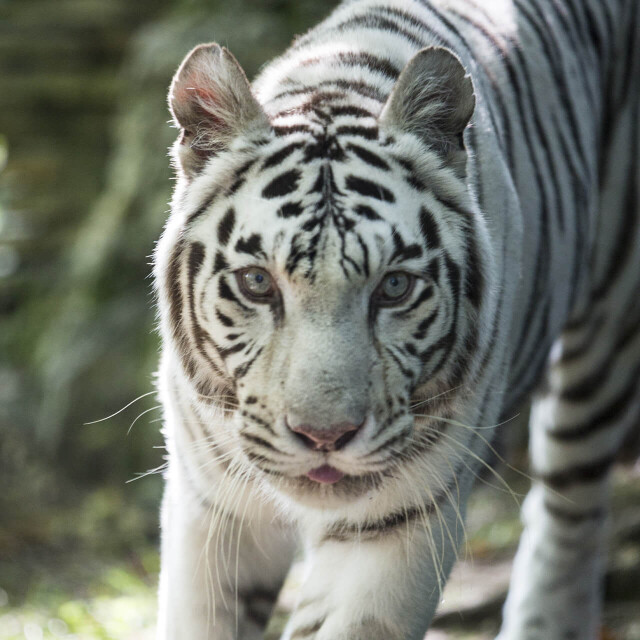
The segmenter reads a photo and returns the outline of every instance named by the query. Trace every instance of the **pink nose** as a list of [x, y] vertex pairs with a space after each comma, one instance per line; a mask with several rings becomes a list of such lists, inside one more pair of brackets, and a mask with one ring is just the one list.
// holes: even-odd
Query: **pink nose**
[[292, 426], [287, 422], [289, 427], [307, 447], [313, 450], [324, 451], [334, 451], [342, 448], [353, 439], [363, 423], [357, 425], [347, 422], [343, 422], [332, 425], [327, 428], [322, 428], [306, 424], [301, 424]]

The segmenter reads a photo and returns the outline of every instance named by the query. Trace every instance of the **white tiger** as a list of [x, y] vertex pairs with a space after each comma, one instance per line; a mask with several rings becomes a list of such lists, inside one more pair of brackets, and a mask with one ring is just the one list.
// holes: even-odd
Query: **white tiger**
[[640, 366], [640, 20], [637, 0], [349, 0], [265, 69], [252, 88], [231, 53], [214, 44], [197, 47], [186, 58], [170, 86], [170, 107], [180, 134], [173, 151], [178, 178], [168, 223], [156, 253], [155, 268], [163, 342], [160, 382], [169, 460], [164, 504], [158, 640], [259, 639], [298, 543], [305, 550], [305, 578], [282, 640], [419, 640], [427, 630], [460, 541], [466, 500], [495, 429], [481, 430], [511, 415], [546, 371], [548, 376], [531, 415], [531, 459], [537, 479], [525, 504], [526, 538], [518, 553], [499, 640], [595, 640], [599, 623], [601, 561], [607, 509], [608, 473], [627, 430], [638, 419]]

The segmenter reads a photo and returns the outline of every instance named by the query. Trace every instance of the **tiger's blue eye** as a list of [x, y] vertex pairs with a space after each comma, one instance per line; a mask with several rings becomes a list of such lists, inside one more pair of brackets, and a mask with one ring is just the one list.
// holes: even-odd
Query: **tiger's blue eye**
[[378, 287], [374, 295], [378, 303], [388, 306], [398, 304], [406, 299], [413, 288], [414, 278], [411, 274], [399, 271], [387, 274]]
[[235, 272], [242, 293], [250, 299], [257, 301], [265, 301], [273, 296], [275, 290], [275, 286], [272, 278], [266, 270], [258, 267], [252, 267]]

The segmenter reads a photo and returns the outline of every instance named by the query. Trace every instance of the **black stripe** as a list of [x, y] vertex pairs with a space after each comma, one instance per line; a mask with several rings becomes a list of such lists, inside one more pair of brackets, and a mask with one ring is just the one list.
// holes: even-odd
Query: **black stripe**
[[220, 193], [219, 188], [212, 193], [198, 209], [187, 217], [186, 221], [185, 226], [189, 226], [210, 208], [214, 201]]
[[580, 525], [590, 520], [601, 520], [605, 517], [606, 513], [603, 509], [597, 508], [579, 512], [570, 510], [551, 503], [546, 499], [544, 502], [544, 509], [556, 519], [559, 520], [568, 525]]
[[[532, 168], [536, 184], [536, 190], [540, 198], [540, 205], [538, 218], [541, 226], [537, 251], [533, 246], [530, 250], [535, 251], [536, 258], [533, 290], [523, 317], [529, 319], [529, 322], [522, 322], [514, 353], [524, 355], [525, 351], [524, 346], [529, 335], [527, 331], [530, 327], [532, 318], [536, 317], [534, 311], [548, 298], [547, 285], [550, 275], [549, 268], [548, 249], [550, 245], [548, 213], [550, 209], [548, 199], [546, 184], [542, 177], [540, 166], [536, 157], [531, 150], [537, 147], [534, 143], [535, 137], [531, 135], [528, 118], [522, 118], [522, 133], [526, 142], [525, 146], [530, 156], [530, 164]], [[522, 116], [529, 113], [527, 106], [535, 102], [530, 95], [525, 101], [522, 93], [519, 79], [509, 58], [509, 53], [495, 38], [493, 34], [489, 32], [481, 25], [461, 14], [456, 13], [460, 20], [464, 21], [483, 35], [495, 52], [502, 60], [510, 80], [509, 85], [516, 99], [518, 113]], [[527, 368], [528, 360], [521, 358], [519, 372], [522, 376]]]
[[[357, 81], [335, 78], [330, 80], [326, 80], [319, 83], [301, 88], [294, 88], [285, 90], [274, 96], [273, 100], [276, 100], [287, 97], [304, 94], [312, 94], [322, 88], [327, 87], [334, 86], [349, 92], [355, 93], [382, 103], [386, 101], [387, 95], [371, 84], [361, 81]], [[285, 135], [291, 130], [295, 128], [296, 127], [273, 127], [277, 135]], [[309, 132], [309, 127], [302, 125], [295, 125], [300, 128], [295, 130]], [[282, 130], [279, 133], [278, 129]]]
[[364, 217], [372, 221], [380, 221], [384, 219], [369, 206], [362, 204], [355, 206], [354, 211], [355, 213]]
[[[556, 336], [550, 331], [551, 301], [549, 297], [545, 295], [544, 302], [538, 306], [536, 315], [523, 322], [523, 326], [530, 331], [524, 333], [523, 340], [529, 337], [530, 345], [528, 350], [524, 350], [520, 353], [519, 366], [513, 375], [512, 388], [518, 390], [520, 398], [532, 391], [539, 380], [547, 364], [549, 351]], [[536, 319], [540, 320], [539, 325], [535, 333], [533, 329], [536, 325]]]
[[277, 125], [272, 127], [275, 135], [279, 137], [290, 135], [294, 133], [310, 133], [311, 131], [310, 126], [303, 124], [298, 124], [296, 125]]
[[181, 336], [183, 309], [183, 299], [180, 279], [182, 264], [185, 248], [185, 242], [181, 239], [176, 245], [169, 260], [167, 276], [169, 304], [170, 310], [170, 323], [172, 327], [174, 338], [180, 344], [182, 340], [183, 336]]
[[[575, 100], [573, 96], [568, 95], [567, 89], [570, 85], [563, 68], [560, 68], [564, 55], [555, 37], [555, 33], [551, 27], [554, 21], [546, 20], [535, 3], [531, 3], [531, 7], [537, 15], [539, 22], [529, 12], [528, 7], [520, 0], [516, 0], [521, 16], [535, 33], [541, 45], [554, 79], [554, 86], [558, 94], [564, 116], [561, 122], [567, 122], [572, 136], [573, 142], [583, 168], [586, 169], [587, 165], [585, 150], [583, 146], [584, 141], [579, 131], [579, 116], [575, 111]], [[562, 138], [564, 126], [557, 128]], [[576, 58], [581, 58], [580, 54], [576, 53]], [[572, 159], [572, 155], [564, 159]]]
[[[590, 189], [587, 168], [580, 179], [574, 160], [574, 154], [567, 148], [564, 136], [558, 138], [562, 148], [562, 152], [570, 165], [573, 194], [573, 224], [575, 237], [572, 260], [572, 270], [570, 278], [570, 296], [566, 307], [569, 312], [574, 308], [577, 295], [579, 291], [579, 282], [584, 273], [589, 272], [586, 262], [588, 258], [586, 238], [587, 232], [586, 228], [590, 219], [584, 214], [588, 211], [587, 196]], [[561, 128], [554, 114], [554, 120], [557, 130]]]
[[349, 143], [346, 148], [356, 154], [361, 160], [370, 165], [387, 171], [390, 170], [388, 163], [375, 153], [359, 145], [353, 143]]
[[422, 247], [418, 244], [414, 243], [407, 245], [402, 238], [395, 225], [392, 230], [392, 238], [394, 245], [394, 251], [388, 260], [391, 263], [399, 259], [402, 260], [406, 260], [421, 257], [423, 253]]
[[484, 290], [484, 278], [480, 256], [473, 230], [468, 230], [466, 234], [466, 245], [467, 252], [466, 269], [464, 287], [466, 297], [477, 310], [480, 305]]
[[246, 433], [245, 431], [240, 431], [240, 435], [247, 440], [261, 447], [263, 447], [272, 451], [278, 451], [271, 443], [264, 439], [254, 435]]
[[403, 37], [417, 47], [421, 48], [424, 44], [423, 40], [415, 36], [401, 27], [397, 23], [380, 16], [382, 12], [378, 11], [377, 15], [374, 8], [369, 8], [366, 14], [352, 16], [337, 24], [329, 27], [322, 28], [318, 28], [296, 42], [294, 49], [299, 49], [314, 41], [318, 36], [325, 37], [335, 34], [339, 37], [347, 30], [357, 30], [364, 29], [379, 30], [385, 32], [389, 32]]
[[255, 163], [256, 159], [255, 158], [250, 160], [245, 163], [235, 171], [233, 179], [231, 184], [225, 193], [225, 195], [229, 196], [234, 194], [244, 183], [246, 179], [246, 174], [249, 170]]
[[623, 332], [618, 335], [615, 345], [604, 362], [599, 363], [596, 370], [589, 372], [580, 380], [562, 390], [560, 397], [565, 401], [574, 402], [586, 401], [593, 395], [605, 384], [612, 374], [619, 375], [618, 370], [615, 368], [619, 360], [627, 360], [629, 354], [623, 353], [630, 342], [631, 342], [639, 335], [640, 327], [637, 322], [637, 318], [634, 317], [631, 325]]
[[605, 476], [615, 461], [615, 455], [606, 455], [608, 456], [585, 463], [572, 466], [556, 472], [541, 473], [535, 474], [539, 479], [552, 488], [557, 490], [564, 489], [577, 484], [581, 484], [599, 481]]
[[369, 260], [369, 250], [366, 244], [359, 234], [355, 234], [355, 237], [362, 251], [362, 261], [363, 269], [365, 276], [369, 277], [370, 273]]
[[261, 253], [264, 253], [262, 247], [262, 239], [260, 235], [256, 234], [253, 234], [247, 238], [240, 238], [234, 247], [236, 252], [242, 253], [246, 253], [250, 255], [255, 256]]
[[445, 266], [447, 270], [448, 282], [451, 289], [454, 300], [458, 300], [460, 295], [460, 284], [461, 280], [460, 275], [460, 268], [457, 263], [453, 260], [449, 254], [445, 252], [444, 257]]
[[389, 346], [384, 346], [385, 349], [389, 354], [395, 362], [398, 368], [404, 377], [410, 380], [415, 379], [415, 373], [411, 370], [405, 368], [402, 361]]
[[244, 612], [248, 620], [252, 621], [256, 626], [260, 627], [264, 627], [268, 622], [271, 616], [271, 612], [262, 611], [258, 609], [250, 603], [245, 603]]
[[392, 513], [377, 521], [369, 523], [358, 523], [356, 524], [345, 521], [341, 521], [333, 524], [325, 533], [321, 542], [333, 541], [338, 542], [346, 542], [355, 540], [362, 541], [379, 538], [392, 532], [397, 528], [419, 518], [423, 514], [429, 515], [436, 509], [431, 505], [425, 505], [422, 509], [415, 507], [411, 507], [404, 510]]
[[[597, 57], [599, 61], [600, 69], [601, 72], [606, 63], [605, 46], [603, 39], [591, 9], [585, 1], [579, 0], [578, 6], [584, 13], [588, 28], [591, 42], [595, 45], [597, 52]], [[567, 4], [572, 7], [574, 6], [573, 0], [568, 0]]]
[[285, 196], [294, 191], [297, 187], [301, 174], [299, 170], [295, 169], [291, 169], [273, 179], [262, 191], [262, 196], [269, 199]]
[[584, 318], [580, 318], [575, 323], [575, 328], [572, 329], [568, 323], [563, 331], [568, 332], [579, 330], [584, 332], [580, 339], [579, 343], [563, 349], [561, 356], [559, 360], [559, 364], [564, 365], [568, 364], [590, 353], [591, 349], [606, 321], [606, 315], [602, 313], [597, 316], [589, 316], [588, 324]]
[[230, 207], [226, 212], [218, 225], [217, 232], [218, 241], [222, 246], [226, 246], [234, 229], [235, 223], [235, 211], [233, 207]]
[[213, 342], [208, 334], [200, 324], [197, 317], [195, 297], [195, 280], [201, 269], [205, 258], [205, 248], [203, 244], [199, 242], [195, 242], [190, 245], [190, 249], [188, 261], [188, 298], [192, 337], [199, 354], [203, 358], [216, 374], [222, 376], [223, 372], [208, 353], [205, 347], [205, 343], [213, 344]]
[[391, 191], [380, 185], [368, 180], [352, 175], [346, 177], [345, 186], [348, 190], [354, 191], [364, 196], [370, 197], [382, 201], [391, 203], [395, 203], [395, 197]]
[[306, 59], [298, 63], [302, 66], [311, 66], [319, 64], [332, 66], [336, 62], [350, 66], [365, 67], [371, 71], [379, 73], [393, 80], [397, 79], [401, 71], [387, 59], [378, 57], [366, 52], [338, 52], [338, 53]]
[[232, 291], [224, 276], [220, 276], [218, 286], [218, 294], [220, 298], [227, 300], [236, 304], [241, 308], [248, 314], [255, 315], [256, 311], [248, 307], [242, 303]]
[[216, 275], [221, 271], [229, 268], [229, 265], [224, 255], [220, 251], [216, 252], [213, 270], [213, 274]]
[[424, 22], [414, 15], [400, 9], [389, 7], [383, 7], [381, 6], [372, 8], [372, 12], [377, 14], [395, 18], [404, 26], [410, 26], [421, 36], [425, 33], [434, 34], [434, 31]]
[[[271, 424], [259, 416], [245, 409], [240, 412], [242, 416], [249, 419], [256, 424], [263, 428], [271, 434], [275, 436], [276, 434]], [[245, 404], [250, 404], [248, 398]]]
[[[435, 495], [432, 501], [420, 507], [413, 506], [390, 513], [386, 516], [373, 522], [356, 523], [345, 520], [334, 522], [325, 532], [321, 542], [332, 541], [341, 542], [374, 540], [391, 533], [399, 527], [424, 516], [429, 516], [436, 512], [438, 507], [445, 501], [450, 493], [452, 486], [448, 486]], [[448, 484], [455, 486], [455, 469], [454, 473], [454, 480]]]
[[547, 167], [547, 171], [551, 184], [551, 189], [554, 199], [554, 205], [553, 212], [555, 213], [560, 233], [563, 234], [567, 225], [567, 215], [560, 185], [557, 167], [566, 166], [566, 158], [560, 158], [560, 162], [555, 162], [551, 140], [561, 136], [561, 131], [549, 132], [544, 124], [548, 119], [540, 114], [538, 103], [532, 94], [532, 90], [535, 86], [525, 57], [519, 47], [514, 47], [515, 56], [524, 77], [523, 85], [527, 92], [530, 110], [540, 146], [546, 160], [543, 166]]
[[295, 217], [301, 214], [304, 210], [302, 205], [300, 201], [295, 202], [288, 202], [282, 205], [279, 209], [277, 213], [278, 217], [285, 218]]
[[407, 428], [395, 434], [392, 434], [378, 446], [374, 449], [366, 454], [366, 457], [369, 458], [381, 452], [382, 450], [391, 448], [393, 444], [394, 444], [405, 439], [409, 433], [410, 429]]
[[[604, 23], [602, 27], [603, 32], [603, 41], [608, 44], [607, 48], [605, 58], [607, 68], [611, 59], [610, 56], [614, 49], [615, 43], [613, 22], [610, 14], [607, 9], [607, 2], [606, 2], [590, 3], [585, 3], [587, 12], [588, 12], [592, 9], [602, 10], [604, 17]], [[635, 27], [638, 25], [633, 25], [631, 26]], [[633, 5], [638, 4], [634, 2]]]
[[[564, 2], [560, 5], [560, 0], [553, 0], [556, 9], [555, 16], [561, 26], [561, 33], [569, 39], [568, 45], [570, 50], [574, 52], [581, 52], [582, 55], [573, 56], [580, 68], [580, 77], [583, 78], [591, 113], [596, 113], [600, 93], [590, 80], [595, 80], [599, 74], [592, 73], [592, 69], [600, 63], [591, 47], [587, 41], [587, 29], [582, 16], [578, 16], [575, 12], [571, 2]], [[565, 9], [569, 18], [565, 17]]]
[[419, 217], [420, 230], [426, 244], [427, 249], [438, 249], [441, 245], [440, 235], [437, 224], [430, 212], [423, 206], [421, 206]]
[[339, 24], [331, 30], [341, 32], [347, 30], [361, 29], [382, 31], [386, 33], [391, 33], [401, 37], [421, 49], [425, 45], [425, 41], [424, 37], [417, 36], [402, 27], [396, 22], [375, 14], [373, 9], [369, 8], [367, 14], [352, 17]]
[[300, 142], [295, 142], [287, 145], [272, 154], [265, 159], [262, 165], [262, 169], [266, 169], [278, 165], [297, 149], [304, 145]]
[[444, 257], [448, 278], [448, 283], [452, 293], [453, 303], [453, 308], [451, 324], [446, 334], [441, 337], [437, 342], [420, 354], [421, 360], [426, 365], [430, 360], [438, 351], [442, 351], [440, 358], [435, 366], [430, 367], [429, 375], [433, 376], [447, 361], [454, 346], [457, 335], [457, 329], [460, 304], [460, 288], [461, 284], [460, 271], [459, 267], [446, 252]]
[[249, 371], [263, 350], [261, 346], [255, 353], [251, 359], [245, 362], [234, 369], [233, 374], [234, 379], [238, 380], [244, 377]]
[[431, 280], [437, 284], [439, 284], [440, 278], [440, 263], [439, 259], [435, 256], [429, 263], [424, 271], [426, 276], [428, 276]]
[[426, 301], [432, 298], [434, 290], [432, 285], [426, 285], [423, 290], [414, 302], [408, 307], [394, 313], [393, 316], [397, 318], [402, 318], [407, 316], [417, 309]]
[[247, 345], [243, 342], [234, 345], [230, 347], [223, 348], [223, 347], [218, 348], [219, 353], [222, 358], [225, 359], [230, 355], [232, 355], [244, 349]]
[[640, 62], [640, 56], [638, 52], [640, 48], [640, 19], [639, 15], [640, 9], [638, 1], [630, 3], [632, 12], [626, 22], [628, 26], [629, 30], [626, 35], [627, 41], [623, 59], [626, 67], [626, 71], [620, 93], [619, 104], [622, 105], [627, 104], [632, 88], [638, 86], [637, 80], [639, 71], [638, 66]]
[[456, 213], [460, 216], [462, 222], [468, 225], [473, 223], [474, 215], [470, 210], [466, 208], [465, 204], [460, 202], [456, 202], [455, 199], [432, 189], [430, 193], [438, 203]]
[[253, 586], [248, 589], [244, 589], [239, 593], [239, 597], [243, 600], [246, 608], [246, 615], [259, 626], [263, 627], [267, 624], [278, 595], [278, 589], [269, 587]]
[[[532, 81], [527, 64], [520, 47], [520, 43], [513, 38], [509, 38], [511, 46], [507, 49], [501, 45], [495, 36], [483, 25], [466, 16], [456, 13], [458, 16], [483, 34], [503, 56], [503, 62], [510, 78], [512, 88], [518, 101], [521, 114], [527, 113], [532, 117], [535, 131], [538, 136], [529, 137], [529, 144], [533, 138], [539, 142], [539, 147], [544, 153], [546, 160], [543, 164], [547, 169], [552, 188], [555, 204], [553, 210], [558, 216], [558, 222], [561, 232], [564, 228], [564, 206], [560, 197], [560, 189], [556, 172], [552, 169], [554, 166], [550, 142], [538, 109], [538, 104], [531, 92], [535, 85]], [[547, 208], [543, 206], [540, 211], [543, 224], [547, 224], [546, 219]], [[485, 7], [477, 4], [475, 6], [488, 18]], [[511, 54], [518, 63], [517, 68], [512, 64]], [[524, 78], [521, 84], [518, 69]], [[527, 122], [526, 129], [528, 129], [528, 119], [523, 119], [523, 124]], [[523, 99], [523, 91], [527, 94]]]
[[235, 326], [235, 325], [232, 319], [220, 311], [220, 310], [216, 308], [216, 315], [219, 320], [223, 325], [227, 327], [231, 327]]
[[425, 337], [427, 332], [439, 314], [439, 309], [435, 309], [428, 317], [421, 321], [413, 335], [414, 339], [419, 340], [423, 340]]
[[637, 181], [637, 177], [640, 173], [640, 149], [638, 149], [638, 141], [640, 137], [640, 120], [635, 114], [632, 120], [632, 126], [628, 136], [633, 145], [630, 151], [631, 162], [626, 177], [625, 192], [623, 208], [623, 217], [616, 231], [614, 248], [611, 252], [609, 264], [602, 281], [595, 286], [592, 295], [597, 300], [604, 298], [608, 292], [611, 284], [616, 282], [625, 267], [635, 246], [635, 231], [638, 227], [638, 216], [640, 212], [640, 203], [637, 198], [640, 187]]
[[350, 116], [367, 118], [375, 118], [376, 116], [362, 107], [351, 105], [344, 106], [334, 106], [329, 109], [329, 113], [334, 117], [343, 116]]
[[362, 137], [368, 140], [376, 140], [378, 137], [378, 128], [376, 127], [356, 125], [342, 125], [337, 127], [336, 128], [336, 135], [345, 135]]
[[[617, 425], [636, 398], [640, 375], [640, 367], [636, 367], [630, 376], [628, 384], [609, 402], [590, 418], [588, 422], [581, 425], [571, 426], [559, 426], [546, 432], [547, 435], [558, 441], [569, 442], [581, 439]], [[574, 388], [573, 394], [569, 393], [569, 399], [576, 401], [585, 400], [599, 388], [606, 380], [599, 377], [599, 372], [584, 381], [585, 388], [578, 387]], [[561, 397], [566, 400], [564, 392]]]

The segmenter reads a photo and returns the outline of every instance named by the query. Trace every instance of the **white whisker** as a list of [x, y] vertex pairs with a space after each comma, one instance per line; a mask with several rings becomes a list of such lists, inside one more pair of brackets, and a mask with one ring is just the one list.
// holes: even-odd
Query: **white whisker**
[[120, 409], [114, 413], [104, 418], [88, 422], [83, 423], [84, 426], [95, 424], [108, 420], [118, 415], [137, 402], [141, 399], [146, 397], [158, 393], [154, 390], [141, 395], [136, 398]]

